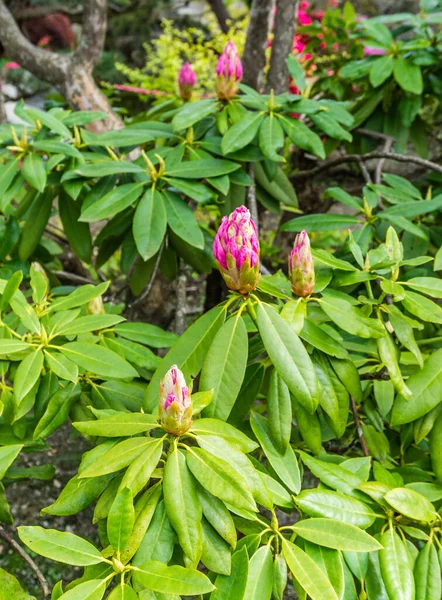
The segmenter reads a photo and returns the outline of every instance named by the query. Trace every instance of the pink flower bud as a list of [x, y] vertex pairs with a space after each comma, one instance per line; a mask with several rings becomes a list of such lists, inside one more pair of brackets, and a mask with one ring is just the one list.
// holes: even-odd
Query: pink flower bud
[[238, 90], [238, 84], [242, 78], [243, 72], [242, 64], [235, 45], [231, 40], [226, 45], [219, 58], [216, 69], [217, 79], [217, 94], [219, 99], [224, 100], [229, 100], [235, 96]]
[[297, 295], [303, 297], [309, 296], [313, 291], [315, 283], [315, 278], [314, 265], [311, 253], [310, 242], [307, 232], [304, 230], [296, 236], [294, 247], [289, 256], [288, 264], [289, 270], [289, 276], [291, 283], [293, 292]]
[[164, 377], [160, 384], [159, 415], [162, 427], [168, 433], [176, 435], [182, 435], [190, 428], [192, 421], [192, 405], [190, 389], [187, 385], [183, 373], [175, 364], [169, 370]]
[[19, 64], [16, 62], [11, 61], [11, 62], [6, 63], [3, 68], [5, 70], [14, 70], [19, 69], [21, 68]]
[[250, 212], [244, 205], [234, 210], [229, 217], [223, 217], [222, 221], [214, 240], [213, 251], [219, 269], [229, 289], [247, 294], [257, 287], [260, 277], [259, 242], [254, 221], [250, 216]]
[[196, 85], [197, 79], [196, 73], [195, 73], [190, 64], [191, 63], [186, 62], [181, 68], [178, 77], [178, 84], [180, 92], [180, 95], [183, 100], [190, 100], [194, 86]]

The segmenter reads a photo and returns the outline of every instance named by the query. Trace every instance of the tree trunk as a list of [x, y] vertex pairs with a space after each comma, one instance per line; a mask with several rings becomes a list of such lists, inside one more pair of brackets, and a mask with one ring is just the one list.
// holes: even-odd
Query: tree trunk
[[255, 89], [259, 89], [260, 80], [265, 64], [265, 50], [268, 42], [271, 16], [272, 0], [253, 0], [250, 15], [250, 19], [245, 46], [242, 58], [243, 70], [244, 70], [243, 83]]
[[93, 111], [101, 111], [107, 113], [109, 117], [104, 120], [91, 123], [88, 129], [96, 133], [120, 128], [124, 125], [121, 120], [113, 111], [107, 99], [98, 87], [91, 73], [79, 64], [73, 71], [70, 77], [67, 77], [60, 86], [60, 89], [69, 104], [74, 110]]
[[90, 124], [87, 128], [95, 132], [123, 127], [123, 122], [112, 110], [111, 106], [94, 81], [92, 74], [93, 69], [99, 59], [104, 43], [106, 28], [106, 13], [107, 9], [106, 0], [85, 0], [83, 15], [83, 30], [79, 45], [76, 51], [70, 54], [57, 54], [35, 46], [25, 37], [4, 2], [0, 0], [0, 41], [4, 47], [9, 58], [17, 62], [40, 79], [53, 85], [64, 94], [69, 105], [75, 110], [91, 110], [102, 111], [108, 114], [108, 118], [102, 121], [97, 121]]
[[227, 33], [229, 28], [228, 25], [228, 21], [231, 20], [231, 17], [223, 1], [224, 0], [208, 0], [208, 2], [211, 6], [212, 10], [217, 18], [218, 23], [223, 33]]
[[267, 90], [273, 89], [276, 95], [287, 91], [289, 80], [289, 73], [287, 65], [287, 59], [292, 50], [293, 44], [293, 40], [296, 29], [296, 17], [298, 9], [298, 1], [294, 0], [277, 0], [274, 34], [269, 74], [267, 84]]

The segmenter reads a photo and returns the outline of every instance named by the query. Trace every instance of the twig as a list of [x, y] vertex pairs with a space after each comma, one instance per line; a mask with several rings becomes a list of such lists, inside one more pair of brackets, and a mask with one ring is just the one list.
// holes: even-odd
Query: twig
[[364, 161], [368, 161], [374, 159], [387, 159], [407, 163], [413, 163], [430, 170], [442, 173], [442, 166], [434, 162], [417, 157], [393, 153], [389, 153], [381, 151], [375, 151], [373, 152], [361, 155], [353, 154], [342, 156], [330, 160], [312, 169], [297, 172], [293, 175], [293, 179], [296, 180], [312, 177], [335, 166], [346, 163]]
[[127, 306], [129, 310], [141, 304], [149, 295], [154, 283], [159, 267], [165, 244], [164, 240], [159, 251], [157, 257], [152, 273], [151, 277], [145, 289], [138, 298], [137, 298]]
[[40, 570], [36, 564], [30, 556], [26, 552], [6, 531], [1, 525], [0, 528], [0, 535], [9, 545], [9, 546], [23, 558], [34, 572], [37, 578], [43, 593], [43, 598], [48, 598], [50, 594], [49, 586], [45, 578]]
[[361, 424], [357, 410], [356, 404], [354, 398], [350, 395], [352, 411], [354, 416], [355, 422], [360, 440], [364, 456], [370, 456], [370, 454], [366, 443]]
[[362, 174], [366, 183], [368, 184], [372, 183], [372, 179], [370, 174], [366, 166], [362, 160], [359, 160], [358, 163], [360, 167], [361, 171]]
[[392, 136], [381, 132], [373, 131], [367, 129], [361, 128], [357, 128], [359, 129], [354, 130], [354, 133], [358, 133], [370, 137], [386, 141], [389, 140], [395, 141], [395, 138]]
[[53, 271], [53, 274], [62, 279], [70, 280], [70, 281], [81, 284], [90, 284], [97, 285], [97, 282], [92, 279], [79, 275], [65, 271], [61, 270]]
[[252, 184], [249, 187], [247, 193], [247, 200], [252, 218], [256, 225], [257, 233], [259, 229], [258, 212], [256, 196], [256, 188], [254, 172], [252, 165], [250, 165], [249, 168], [249, 173], [248, 173], [252, 180]]
[[390, 376], [387, 370], [385, 369], [381, 369], [383, 370], [375, 372], [362, 374], [360, 376], [360, 380], [379, 380], [383, 381], [390, 380]]
[[[382, 172], [383, 166], [385, 162], [385, 158], [381, 159], [380, 159], [376, 167], [375, 174], [375, 184], [379, 185], [381, 184]], [[392, 138], [385, 140], [385, 144], [384, 145], [383, 150], [387, 155], [391, 150], [395, 140]]]

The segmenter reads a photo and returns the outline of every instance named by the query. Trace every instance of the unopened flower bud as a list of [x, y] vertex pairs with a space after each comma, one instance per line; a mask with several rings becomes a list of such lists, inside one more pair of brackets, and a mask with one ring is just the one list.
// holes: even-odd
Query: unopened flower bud
[[307, 233], [304, 229], [301, 233], [296, 236], [294, 247], [289, 256], [288, 266], [289, 268], [289, 276], [293, 292], [300, 297], [307, 297], [312, 293], [315, 285], [315, 277], [314, 266], [310, 246], [310, 241]]
[[181, 98], [186, 101], [190, 99], [192, 95], [193, 89], [196, 84], [197, 80], [196, 74], [188, 61], [181, 68], [178, 77], [178, 84]]
[[241, 61], [234, 43], [230, 40], [226, 45], [218, 60], [216, 71], [217, 77], [217, 94], [219, 99], [224, 100], [229, 100], [235, 96], [238, 90], [238, 83], [241, 81], [243, 73], [243, 69]]
[[180, 369], [175, 364], [168, 371], [160, 384], [159, 415], [162, 427], [168, 433], [176, 435], [182, 435], [190, 428], [192, 421], [192, 408], [191, 393], [189, 388], [186, 383], [184, 376]]
[[87, 314], [90, 315], [100, 315], [105, 313], [105, 311], [103, 301], [101, 296], [98, 296], [89, 302], [87, 306]]
[[241, 206], [231, 213], [229, 217], [223, 217], [222, 221], [214, 240], [213, 251], [219, 269], [228, 287], [245, 295], [252, 291], [257, 287], [260, 277], [259, 242], [255, 224], [246, 206]]

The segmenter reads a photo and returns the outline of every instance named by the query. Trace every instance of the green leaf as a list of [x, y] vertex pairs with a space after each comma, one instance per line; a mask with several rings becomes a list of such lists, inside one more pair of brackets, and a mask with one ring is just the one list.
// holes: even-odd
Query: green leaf
[[313, 413], [318, 403], [318, 384], [314, 368], [310, 358], [302, 343], [292, 329], [288, 328], [285, 320], [271, 307], [267, 305], [259, 304], [257, 311], [257, 320], [259, 332], [262, 338], [265, 348], [277, 371], [297, 400], [302, 403], [309, 412]]
[[116, 588], [115, 587], [109, 596], [108, 595], [108, 600], [139, 600], [139, 597], [132, 587], [124, 583], [120, 583]]
[[101, 600], [106, 590], [106, 583], [104, 580], [96, 579], [91, 579], [93, 580], [83, 582], [69, 590], [60, 597], [60, 600]]
[[325, 197], [332, 198], [345, 205], [355, 209], [360, 212], [362, 208], [362, 204], [360, 198], [351, 195], [342, 189], [338, 187], [332, 187], [327, 189], [325, 193]]
[[328, 114], [324, 111], [320, 111], [309, 115], [310, 120], [321, 130], [328, 136], [333, 139], [339, 140], [352, 141], [352, 135], [337, 122], [332, 116]]
[[110, 159], [112, 160], [101, 160], [100, 162], [89, 164], [84, 164], [76, 167], [74, 172], [81, 176], [90, 178], [99, 177], [104, 177], [110, 175], [119, 175], [123, 173], [144, 173], [144, 169], [137, 164], [132, 162]]
[[416, 597], [423, 600], [437, 600], [441, 598], [442, 592], [441, 569], [438, 558], [438, 554], [434, 544], [430, 542], [426, 544], [420, 552], [416, 562], [414, 571], [416, 587]]
[[346, 229], [360, 224], [360, 221], [356, 217], [344, 215], [326, 214], [316, 214], [314, 215], [301, 216], [286, 222], [280, 227], [281, 231], [292, 232], [299, 232], [305, 229], [307, 232], [330, 231], [337, 229]]
[[436, 303], [423, 296], [414, 292], [406, 291], [405, 297], [402, 301], [404, 308], [417, 317], [426, 322], [442, 324], [442, 308]]
[[137, 323], [124, 322], [113, 328], [113, 331], [120, 336], [143, 344], [155, 348], [167, 348], [177, 341], [178, 337], [175, 333], [165, 331], [159, 327], [151, 324], [136, 322]]
[[349, 354], [345, 348], [331, 336], [319, 326], [316, 325], [311, 321], [305, 318], [303, 327], [299, 335], [306, 342], [325, 353], [336, 358], [345, 360], [349, 358]]
[[246, 481], [229, 463], [201, 448], [188, 448], [186, 460], [189, 468], [194, 476], [208, 492], [231, 505], [240, 509], [255, 511], [257, 510], [255, 502], [250, 492]]
[[77, 474], [71, 479], [70, 479], [55, 502], [41, 511], [43, 514], [47, 514], [59, 516], [68, 516], [76, 514], [91, 504], [105, 489], [110, 480], [111, 476], [107, 476], [85, 480], [80, 480]]
[[122, 552], [125, 548], [128, 542], [134, 526], [135, 516], [132, 491], [128, 487], [124, 487], [117, 495], [109, 511], [107, 523], [107, 533], [109, 541], [113, 548], [118, 552]]
[[44, 357], [41, 349], [35, 349], [21, 362], [17, 369], [14, 380], [14, 394], [18, 405], [30, 391], [39, 378], [42, 370]]
[[144, 587], [156, 592], [167, 594], [187, 595], [191, 596], [208, 593], [215, 589], [208, 577], [202, 573], [194, 569], [190, 569], [179, 566], [169, 566], [157, 561], [150, 561], [143, 564], [135, 569], [137, 579]]
[[320, 158], [325, 160], [325, 152], [323, 144], [320, 137], [309, 128], [306, 124], [295, 118], [288, 118], [284, 116], [278, 116], [286, 133], [293, 143], [301, 149], [311, 152]]
[[39, 121], [51, 131], [58, 133], [62, 137], [70, 139], [71, 137], [71, 133], [69, 129], [55, 116], [49, 112], [37, 108], [31, 107], [27, 107], [24, 111], [27, 116], [31, 117], [31, 119], [35, 121]]
[[423, 83], [422, 73], [420, 67], [412, 63], [411, 60], [403, 58], [394, 59], [393, 69], [394, 75], [396, 81], [402, 89], [413, 94], [422, 95]]
[[370, 508], [361, 501], [338, 492], [320, 489], [313, 489], [309, 490], [304, 490], [297, 496], [296, 501], [304, 513], [312, 517], [325, 517], [344, 522], [365, 529], [369, 527], [374, 523], [376, 516]]
[[119, 413], [119, 414], [94, 421], [84, 421], [72, 423], [74, 427], [83, 434], [94, 436], [109, 437], [130, 436], [149, 431], [157, 426], [157, 419], [153, 415], [142, 413]]
[[390, 600], [414, 600], [415, 596], [415, 584], [409, 556], [406, 547], [397, 533], [391, 527], [387, 532], [383, 533], [380, 538], [380, 542], [383, 547], [379, 553], [380, 566], [383, 580], [389, 596]]
[[298, 462], [291, 446], [289, 445], [285, 453], [281, 454], [273, 443], [271, 436], [270, 428], [266, 419], [254, 412], [251, 413], [251, 426], [270, 464], [281, 480], [282, 483], [291, 491], [298, 494], [301, 488], [301, 480]]
[[138, 377], [137, 371], [126, 361], [113, 351], [98, 345], [79, 342], [72, 342], [64, 345], [59, 348], [62, 353], [68, 357], [71, 361], [90, 372], [104, 377], [115, 378], [123, 378]]
[[171, 176], [175, 178], [186, 179], [203, 179], [223, 176], [239, 169], [241, 164], [235, 162], [214, 158], [194, 160], [177, 164], [170, 169], [166, 169], [165, 176]]
[[277, 118], [272, 113], [265, 117], [260, 127], [259, 134], [259, 146], [264, 155], [270, 160], [277, 162], [281, 162], [284, 158], [277, 152], [284, 146], [284, 132]]
[[184, 372], [186, 376], [193, 377], [197, 375], [201, 368], [209, 348], [217, 331], [224, 321], [227, 312], [223, 306], [219, 306], [214, 308], [200, 318], [190, 326], [188, 330], [179, 338], [163, 360], [155, 372], [148, 387], [144, 404], [145, 410], [151, 412], [158, 403], [158, 391], [161, 380], [171, 366], [175, 364]]
[[399, 351], [392, 337], [387, 330], [384, 337], [377, 340], [378, 353], [382, 362], [386, 367], [389, 373], [391, 382], [392, 382], [397, 392], [403, 395], [407, 399], [411, 399], [411, 393], [403, 379], [401, 370], [399, 364]]
[[68, 415], [72, 404], [78, 400], [81, 390], [79, 385], [75, 385], [70, 381], [64, 388], [57, 385], [57, 390], [51, 397], [44, 413], [34, 429], [33, 439], [36, 440], [48, 436], [66, 421]]
[[377, 319], [366, 317], [362, 311], [345, 300], [341, 298], [331, 296], [321, 297], [320, 305], [329, 318], [337, 325], [345, 331], [353, 335], [365, 338], [379, 338], [385, 336], [385, 330], [383, 324]]
[[13, 354], [21, 352], [24, 350], [31, 349], [32, 347], [31, 345], [25, 342], [20, 341], [16, 339], [0, 339], [0, 355], [5, 356], [13, 355]]
[[296, 192], [288, 177], [278, 165], [276, 168], [276, 173], [273, 180], [270, 181], [261, 163], [256, 161], [253, 166], [255, 177], [258, 184], [274, 199], [282, 204], [294, 207], [298, 207], [298, 201]]
[[407, 385], [412, 393], [412, 398], [408, 401], [400, 395], [397, 397], [394, 405], [391, 422], [394, 426], [412, 422], [426, 414], [438, 404], [439, 404], [442, 391], [442, 349], [439, 349], [426, 360], [422, 369], [407, 379]]
[[0, 568], [0, 600], [36, 600], [35, 596], [31, 596], [26, 593], [22, 588], [18, 580], [12, 575], [6, 571]]
[[254, 553], [249, 563], [247, 584], [244, 596], [244, 600], [270, 600], [272, 594], [273, 580], [273, 561], [271, 547], [268, 545], [260, 548]]
[[104, 146], [119, 147], [136, 146], [153, 140], [155, 136], [151, 132], [143, 130], [135, 126], [129, 126], [124, 128], [112, 131], [106, 131], [99, 133], [93, 133], [84, 129], [81, 130], [83, 140], [87, 145], [94, 146]]
[[[345, 580], [343, 561], [341, 553], [338, 551], [304, 541], [304, 549], [310, 558], [312, 558], [328, 578], [339, 598], [344, 598]], [[355, 556], [361, 556], [359, 553]]]
[[129, 465], [141, 454], [146, 450], [146, 448], [156, 442], [151, 438], [138, 437], [125, 440], [112, 447], [100, 456], [81, 472], [79, 476], [81, 479], [106, 475], [121, 470]]
[[235, 549], [237, 541], [237, 535], [235, 525], [232, 516], [222, 501], [212, 495], [200, 486], [199, 486], [197, 490], [199, 500], [201, 504], [204, 517], [227, 543], [234, 549]]
[[194, 420], [190, 430], [193, 434], [205, 436], [206, 435], [215, 436], [224, 439], [231, 445], [238, 448], [241, 452], [246, 453], [254, 451], [259, 446], [238, 429], [229, 424], [218, 419], [206, 418]]
[[286, 453], [289, 445], [292, 427], [292, 407], [289, 389], [279, 375], [275, 369], [271, 373], [267, 399], [267, 403], [268, 423], [271, 434], [272, 440], [279, 452], [283, 455]]
[[434, 521], [437, 517], [436, 511], [431, 503], [422, 495], [416, 491], [403, 487], [398, 487], [388, 492], [384, 497], [388, 504], [398, 512], [411, 519], [428, 523]]
[[226, 420], [234, 405], [243, 381], [247, 363], [248, 345], [247, 329], [243, 320], [239, 314], [227, 320], [218, 330], [208, 351], [201, 371], [200, 386], [201, 390], [214, 388], [214, 398], [204, 412], [205, 416]]
[[215, 589], [210, 596], [210, 600], [244, 600], [248, 576], [249, 563], [247, 553], [247, 549], [244, 545], [242, 549], [236, 552], [232, 555], [231, 570], [231, 575], [218, 575], [215, 581]]
[[120, 485], [120, 489], [127, 487], [131, 490], [134, 497], [141, 491], [148, 482], [153, 472], [158, 465], [163, 449], [163, 439], [155, 439], [132, 463], [127, 470]]
[[342, 260], [337, 258], [332, 254], [323, 249], [313, 249], [312, 252], [313, 258], [321, 263], [334, 269], [354, 272], [358, 270], [352, 264], [347, 261]]
[[302, 538], [322, 546], [343, 551], [358, 552], [365, 552], [378, 551], [382, 546], [371, 536], [357, 527], [344, 522], [329, 518], [311, 518], [299, 522], [292, 526], [293, 531]]
[[85, 209], [80, 216], [79, 221], [86, 222], [94, 222], [109, 218], [119, 213], [134, 203], [139, 197], [142, 192], [144, 183], [129, 183], [116, 187]]
[[96, 286], [91, 284], [89, 284], [79, 287], [68, 295], [56, 299], [49, 307], [48, 312], [55, 311], [66, 311], [72, 308], [84, 305], [102, 295], [107, 289], [109, 285], [109, 282], [104, 282]]
[[54, 194], [53, 190], [48, 186], [42, 194], [38, 194], [32, 203], [30, 210], [27, 214], [26, 221], [22, 231], [18, 249], [19, 258], [23, 261], [29, 258], [34, 252], [38, 245], [46, 227], [50, 216]]
[[88, 224], [79, 221], [81, 213], [80, 203], [75, 201], [66, 193], [60, 192], [58, 203], [60, 216], [65, 234], [68, 239], [69, 243], [76, 254], [85, 262], [90, 263], [92, 250], [92, 242], [90, 230]]
[[163, 197], [167, 215], [167, 223], [174, 233], [192, 246], [202, 249], [204, 248], [204, 236], [192, 211], [186, 203], [176, 194], [170, 191], [163, 191]]
[[225, 541], [207, 521], [204, 518], [202, 522], [203, 529], [202, 544], [203, 542], [201, 561], [206, 568], [212, 572], [227, 575], [231, 574], [231, 553], [229, 545]]
[[313, 600], [338, 600], [338, 597], [331, 584], [328, 578], [314, 561], [302, 550], [290, 542], [284, 539], [282, 542], [282, 549], [284, 557], [293, 576]]
[[23, 278], [23, 271], [16, 271], [8, 280], [3, 290], [0, 303], [0, 311], [4, 311], [8, 306], [11, 300], [19, 288]]
[[14, 461], [24, 446], [20, 445], [9, 445], [7, 446], [0, 447], [0, 479], [3, 479], [7, 471]]
[[138, 250], [144, 261], [147, 261], [157, 253], [163, 241], [167, 227], [167, 217], [162, 194], [153, 187], [146, 191], [139, 202], [134, 216], [133, 225], [133, 233], [135, 242]]
[[185, 104], [181, 109], [174, 117], [172, 121], [172, 124], [175, 131], [183, 130], [191, 126], [205, 117], [211, 114], [215, 111], [218, 102], [214, 99], [206, 99], [199, 101]]
[[221, 148], [224, 155], [234, 152], [243, 148], [252, 142], [256, 136], [261, 125], [264, 119], [264, 114], [260, 112], [247, 112], [245, 116], [242, 117], [240, 121], [231, 126], [222, 139]]
[[25, 156], [22, 167], [21, 173], [25, 181], [40, 192], [43, 193], [46, 186], [47, 176], [45, 166], [42, 158], [37, 153], [31, 153]]
[[355, 496], [354, 488], [363, 482], [361, 477], [348, 471], [341, 466], [323, 461], [308, 455], [303, 452], [300, 452], [301, 459], [308, 469], [326, 485], [338, 491], [342, 492], [351, 496]]
[[442, 279], [435, 277], [416, 277], [410, 279], [405, 282], [402, 282], [402, 285], [405, 285], [423, 294], [425, 294], [435, 298], [442, 299]]
[[374, 88], [378, 87], [384, 83], [390, 76], [393, 73], [394, 59], [389, 55], [383, 56], [377, 59], [373, 64], [370, 71], [369, 78], [371, 84]]
[[178, 536], [179, 542], [185, 554], [195, 566], [198, 564], [202, 550], [202, 510], [197, 494], [195, 481], [189, 470], [183, 453], [175, 448], [168, 458], [164, 470], [163, 488], [164, 492], [164, 500], [168, 517]]
[[40, 555], [55, 561], [75, 566], [85, 566], [97, 564], [104, 560], [100, 552], [91, 544], [78, 536], [68, 532], [62, 532], [52, 529], [43, 529], [42, 527], [22, 526], [18, 528], [18, 534], [22, 542], [26, 545], [34, 552]]
[[98, 315], [89, 315], [77, 318], [69, 322], [64, 322], [62, 321], [56, 325], [54, 333], [65, 336], [76, 335], [93, 331], [97, 331], [101, 329], [106, 329], [125, 320], [124, 318], [118, 315], [106, 314], [102, 314]]

